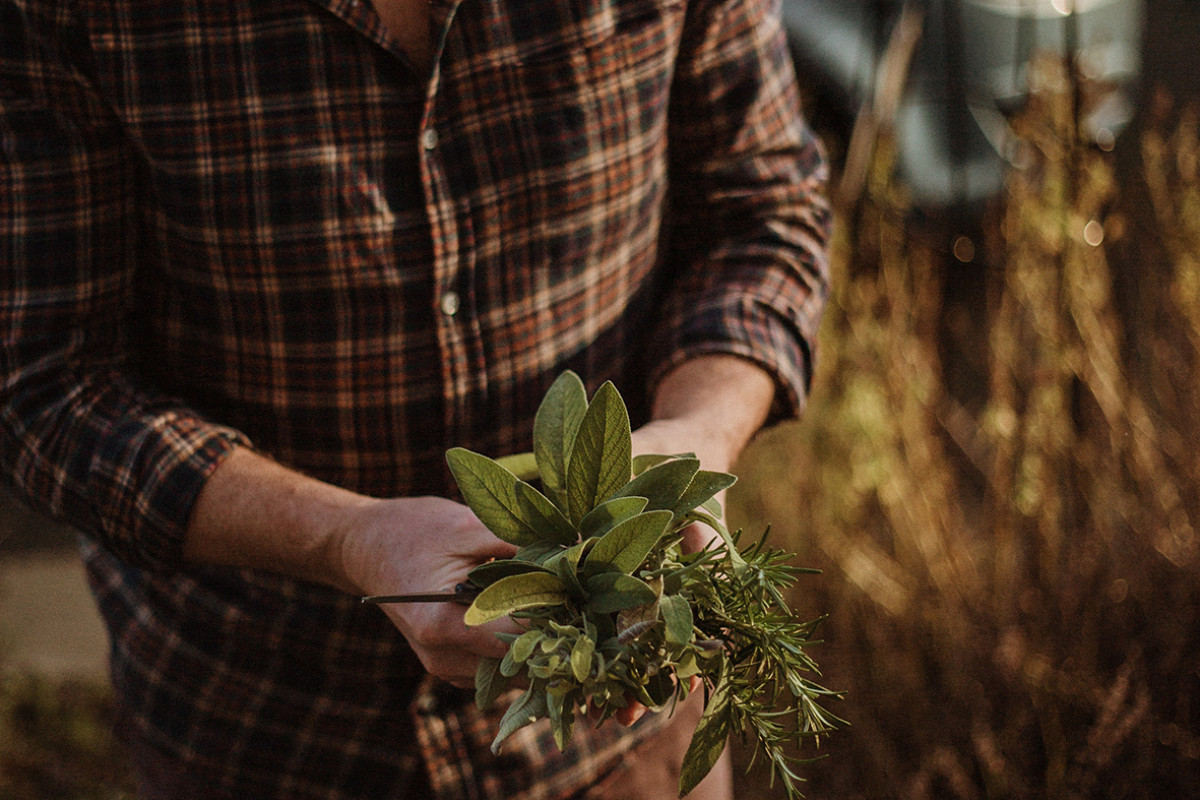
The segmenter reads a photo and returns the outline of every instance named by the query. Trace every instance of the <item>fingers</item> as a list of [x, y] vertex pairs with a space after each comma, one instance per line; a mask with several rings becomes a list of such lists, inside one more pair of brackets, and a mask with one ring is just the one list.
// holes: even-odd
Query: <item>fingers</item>
[[456, 686], [473, 687], [476, 668], [481, 657], [503, 658], [509, 647], [495, 635], [500, 632], [519, 633], [524, 630], [510, 619], [498, 620], [483, 626], [473, 627], [466, 625], [463, 618], [465, 607], [452, 603], [427, 603], [404, 606], [389, 606], [385, 611], [403, 635], [428, 672], [438, 678]]
[[614, 714], [614, 718], [618, 723], [627, 727], [631, 726], [644, 716], [647, 711], [647, 707], [639, 702], [635, 701], [631, 701], [625, 708], [620, 709]]

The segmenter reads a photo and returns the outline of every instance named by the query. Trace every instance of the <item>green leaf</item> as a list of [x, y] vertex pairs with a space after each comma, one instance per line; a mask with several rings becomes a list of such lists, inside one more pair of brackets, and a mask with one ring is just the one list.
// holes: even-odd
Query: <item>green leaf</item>
[[[735, 484], [737, 480], [736, 476], [728, 473], [700, 470], [695, 475], [691, 482], [672, 508], [677, 518], [706, 503], [720, 492], [729, 488]], [[715, 514], [721, 513], [718, 505]]]
[[502, 742], [517, 730], [547, 715], [547, 695], [544, 681], [534, 680], [529, 687], [508, 709], [501, 720], [498, 733], [491, 746], [492, 753], [498, 753]]
[[506, 678], [510, 678], [516, 676], [521, 670], [521, 664], [519, 664], [513, 659], [511, 647], [510, 649], [500, 661], [498, 669], [501, 675]]
[[646, 512], [621, 522], [597, 540], [587, 557], [584, 567], [586, 573], [591, 574], [608, 571], [614, 571], [631, 574], [639, 567], [665, 532], [672, 519], [672, 513], [666, 510]]
[[481, 710], [485, 710], [491, 707], [508, 686], [508, 679], [500, 673], [501, 659], [482, 657], [478, 665], [475, 679], [476, 693], [476, 705]]
[[635, 476], [640, 474], [650, 468], [670, 460], [676, 459], [689, 458], [694, 459], [698, 456], [693, 452], [689, 452], [670, 455], [660, 454], [643, 454], [632, 457], [632, 472]]
[[567, 599], [566, 588], [560, 577], [542, 571], [502, 578], [483, 589], [466, 611], [464, 620], [468, 626], [480, 625], [509, 615], [517, 611], [543, 606], [562, 605]]
[[585, 538], [602, 535], [618, 523], [630, 518], [642, 512], [647, 504], [647, 499], [643, 497], [615, 497], [599, 505], [583, 517], [579, 524], [580, 534]]
[[516, 499], [524, 518], [528, 520], [532, 531], [541, 540], [553, 544], [570, 545], [575, 543], [579, 537], [575, 528], [558, 507], [528, 483], [518, 482], [515, 486]]
[[493, 459], [463, 448], [453, 448], [446, 453], [447, 461], [466, 503], [486, 527], [503, 540], [519, 546], [540, 542], [570, 544], [578, 538], [574, 528], [558, 508], [532, 486], [526, 483]]
[[578, 566], [585, 553], [589, 551], [593, 545], [592, 540], [586, 540], [556, 554], [544, 562], [545, 568], [553, 570], [564, 583], [568, 591], [581, 595], [585, 592], [578, 576]]
[[560, 750], [565, 750], [572, 736], [574, 721], [574, 708], [570, 705], [566, 695], [551, 692], [547, 697], [547, 710], [556, 744]]
[[565, 512], [566, 482], [567, 469], [579, 426], [587, 410], [588, 404], [585, 387], [579, 377], [574, 372], [566, 371], [558, 377], [545, 396], [535, 416], [533, 432], [534, 455], [544, 488]]
[[654, 602], [657, 597], [655, 590], [642, 580], [620, 572], [604, 572], [589, 578], [586, 582], [586, 589], [589, 595], [587, 606], [589, 610], [602, 613], [620, 611]]
[[691, 605], [685, 597], [678, 595], [665, 595], [660, 598], [660, 611], [665, 624], [665, 632], [667, 641], [673, 644], [685, 644], [691, 641], [693, 630], [693, 617]]
[[722, 515], [723, 510], [716, 498], [711, 498], [699, 506], [700, 508], [712, 516], [717, 517], [723, 516]]
[[543, 634], [540, 630], [535, 629], [527, 631], [517, 638], [512, 644], [509, 651], [512, 656], [514, 662], [519, 664], [525, 662], [533, 652], [536, 647], [542, 640]]
[[623, 400], [611, 382], [606, 382], [595, 394], [580, 424], [568, 465], [566, 486], [569, 517], [576, 524], [595, 507], [609, 498], [629, 481], [631, 473], [631, 434], [629, 416]]
[[688, 651], [676, 666], [675, 673], [676, 677], [681, 680], [685, 680], [691, 676], [701, 674], [701, 670], [694, 651]]
[[511, 472], [518, 478], [525, 481], [532, 481], [540, 477], [535, 455], [531, 452], [524, 452], [496, 458], [496, 462]]
[[699, 461], [694, 458], [682, 458], [668, 461], [651, 468], [629, 481], [617, 491], [617, 497], [636, 496], [648, 498], [647, 510], [673, 510], [699, 470]]
[[589, 636], [580, 636], [576, 641], [572, 649], [570, 660], [573, 675], [578, 682], [582, 683], [590, 676], [595, 645], [594, 641]]
[[514, 559], [498, 559], [477, 565], [468, 572], [468, 580], [476, 586], [484, 588], [505, 577], [533, 572], [550, 572], [546, 568], [538, 564]]
[[708, 700], [684, 758], [679, 785], [680, 798], [691, 792], [708, 773], [715, 764], [726, 747], [732, 722], [732, 711], [730, 702], [731, 684], [726, 666], [723, 661], [718, 673], [716, 686]]
[[520, 547], [511, 560], [538, 564], [542, 564], [550, 558], [564, 551], [565, 547], [561, 545], [541, 541]]

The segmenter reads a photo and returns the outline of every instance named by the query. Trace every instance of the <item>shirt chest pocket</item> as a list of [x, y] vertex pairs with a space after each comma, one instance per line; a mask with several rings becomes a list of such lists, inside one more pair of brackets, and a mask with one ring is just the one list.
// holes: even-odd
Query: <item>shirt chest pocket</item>
[[[506, 118], [504, 125], [516, 124], [521, 128], [496, 141], [521, 142], [519, 157], [507, 161], [512, 168], [540, 170], [566, 167], [576, 176], [617, 157], [647, 156], [643, 149], [660, 147], [685, 11], [683, 0], [547, 0], [543, 2], [498, 3], [486, 28], [490, 41], [481, 44], [492, 56], [480, 65], [487, 76], [471, 81], [484, 88], [473, 93], [482, 117], [492, 120]], [[498, 165], [501, 175], [509, 170]]]
[[593, 64], [636, 61], [674, 48], [685, 11], [685, 0], [551, 0], [543, 3], [523, 2], [514, 4], [504, 12], [504, 27], [513, 49], [514, 61], [525, 64], [547, 63], [591, 53]]

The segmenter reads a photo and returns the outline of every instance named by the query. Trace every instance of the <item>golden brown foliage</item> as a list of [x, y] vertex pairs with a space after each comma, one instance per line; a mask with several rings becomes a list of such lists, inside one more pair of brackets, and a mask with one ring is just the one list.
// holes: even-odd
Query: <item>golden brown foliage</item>
[[[1152, 125], [1143, 137], [1143, 190], [1118, 189], [1112, 156], [1082, 140], [1075, 124], [1081, 97], [1055, 65], [1046, 65], [1028, 108], [1014, 124], [1025, 149], [991, 233], [980, 301], [966, 311], [946, 306], [946, 282], [965, 267], [927, 244], [904, 223], [885, 152], [878, 158], [869, 201], [840, 218], [835, 296], [824, 326], [818, 379], [804, 422], [770, 432], [743, 461], [743, 490], [732, 499], [735, 520], [750, 527], [768, 519], [807, 565], [824, 568], [824, 577], [803, 583], [798, 612], [829, 611], [824, 647], [816, 651], [828, 685], [849, 690], [842, 712], [853, 725], [830, 738], [826, 760], [809, 769], [809, 796], [836, 798], [1043, 798], [1200, 797], [1200, 560], [1196, 538], [1200, 467], [1200, 145], [1195, 114], [1185, 114], [1170, 133]], [[971, 353], [981, 353], [973, 388], [949, 387]], [[1152, 211], [1130, 205], [1131, 197], [1150, 198]], [[976, 346], [954, 347], [955, 333]]]

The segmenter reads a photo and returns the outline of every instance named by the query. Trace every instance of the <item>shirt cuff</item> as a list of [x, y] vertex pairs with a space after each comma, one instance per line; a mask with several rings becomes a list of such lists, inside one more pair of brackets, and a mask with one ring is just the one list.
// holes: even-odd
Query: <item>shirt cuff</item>
[[765, 370], [774, 379], [776, 391], [772, 407], [765, 426], [800, 417], [804, 409], [813, 376], [815, 340], [814, 320], [794, 308], [773, 306], [770, 302], [743, 295], [735, 298], [700, 305], [689, 313], [686, 321], [659, 339], [668, 345], [653, 361], [648, 371], [651, 392], [668, 373], [683, 362], [702, 355], [721, 354], [745, 358]]
[[250, 446], [249, 440], [236, 430], [212, 424], [194, 416], [174, 411], [128, 422], [128, 430], [115, 429], [107, 439], [108, 447], [96, 460], [91, 480], [100, 499], [91, 509], [104, 547], [127, 563], [156, 572], [174, 572], [183, 562], [183, 545], [191, 511], [209, 476], [237, 446]]

